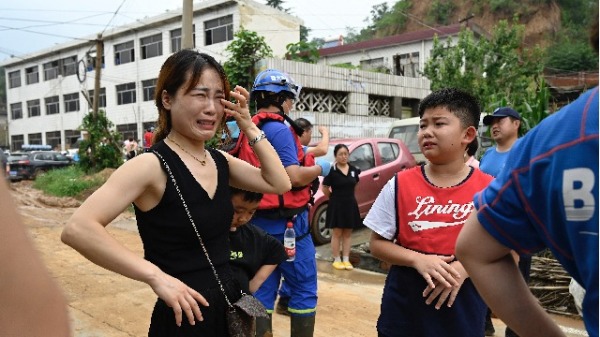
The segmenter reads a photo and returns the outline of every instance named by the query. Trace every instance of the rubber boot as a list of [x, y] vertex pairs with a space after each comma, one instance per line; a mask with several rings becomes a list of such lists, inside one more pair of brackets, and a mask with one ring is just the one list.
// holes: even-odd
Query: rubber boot
[[258, 337], [273, 337], [272, 326], [272, 316], [273, 315], [269, 314], [269, 318], [265, 318], [259, 317], [256, 318], [256, 323], [255, 325], [256, 327], [255, 332], [256, 330], [255, 336]]
[[290, 316], [290, 314], [288, 310], [289, 297], [279, 297], [279, 298], [276, 304], [276, 308], [275, 309], [276, 313], [283, 315]]
[[314, 332], [315, 320], [315, 315], [311, 316], [291, 316], [291, 337], [313, 337]]

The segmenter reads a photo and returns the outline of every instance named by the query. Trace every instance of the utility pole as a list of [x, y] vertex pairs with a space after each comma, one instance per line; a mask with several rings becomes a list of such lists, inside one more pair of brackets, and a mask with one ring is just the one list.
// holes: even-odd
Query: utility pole
[[102, 34], [98, 34], [96, 41], [96, 51], [95, 74], [94, 93], [92, 111], [94, 118], [98, 115], [99, 100], [100, 92], [100, 84], [102, 63], [103, 49], [103, 45]]
[[182, 17], [182, 49], [192, 49], [193, 47], [192, 31], [193, 25], [193, 0], [183, 0]]

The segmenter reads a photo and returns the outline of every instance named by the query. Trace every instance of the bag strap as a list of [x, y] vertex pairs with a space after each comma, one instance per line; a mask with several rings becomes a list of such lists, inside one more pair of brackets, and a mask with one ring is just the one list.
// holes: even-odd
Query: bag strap
[[233, 305], [229, 299], [226, 293], [222, 283], [218, 275], [217, 271], [212, 262], [208, 254], [208, 252], [199, 233], [183, 196], [174, 176], [169, 166], [165, 160], [162, 155], [155, 150], [153, 150], [154, 154], [160, 158], [163, 165], [166, 169], [169, 176], [178, 194], [187, 215], [200, 243], [202, 249], [210, 265], [220, 289], [222, 292], [229, 307], [233, 309]]

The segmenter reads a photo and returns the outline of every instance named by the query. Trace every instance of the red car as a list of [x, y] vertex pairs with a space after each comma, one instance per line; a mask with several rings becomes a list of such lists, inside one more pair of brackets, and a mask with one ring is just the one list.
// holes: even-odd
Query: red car
[[[397, 172], [415, 166], [416, 161], [404, 143], [400, 139], [382, 138], [358, 138], [354, 139], [331, 139], [329, 146], [329, 152], [323, 157], [333, 163], [334, 159], [333, 150], [336, 144], [342, 143], [347, 145], [350, 153], [349, 163], [361, 170], [360, 180], [355, 190], [355, 194], [359, 207], [361, 217], [364, 218], [383, 187], [393, 176]], [[324, 244], [330, 242], [331, 236], [330, 230], [325, 227], [325, 223], [328, 200], [319, 189], [314, 198], [314, 206], [310, 208], [309, 219], [311, 226], [311, 231], [315, 244]]]

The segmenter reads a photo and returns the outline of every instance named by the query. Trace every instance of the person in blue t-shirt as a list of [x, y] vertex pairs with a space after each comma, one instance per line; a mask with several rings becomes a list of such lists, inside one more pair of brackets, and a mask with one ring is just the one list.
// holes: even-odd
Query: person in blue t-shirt
[[496, 146], [488, 148], [481, 158], [479, 168], [484, 172], [496, 177], [502, 170], [505, 165], [507, 157], [511, 149], [516, 142], [519, 136], [519, 130], [521, 123], [521, 117], [519, 113], [510, 107], [502, 107], [496, 109], [493, 114], [483, 117], [483, 124], [490, 127], [490, 133], [496, 144]]
[[[517, 111], [509, 107], [499, 107], [492, 114], [484, 117], [483, 124], [490, 127], [490, 133], [497, 146], [488, 148], [481, 159], [479, 169], [486, 173], [496, 177], [502, 172], [505, 166], [508, 155], [518, 139], [521, 122], [521, 116]], [[529, 281], [531, 262], [531, 256], [523, 255], [519, 257], [519, 268], [525, 280]], [[491, 312], [488, 308], [486, 316], [486, 336], [494, 336], [495, 330], [491, 318]], [[505, 332], [505, 337], [517, 337], [508, 327]]]
[[[292, 183], [293, 190], [282, 195], [265, 194], [252, 223], [281, 241], [288, 222], [292, 222], [296, 233], [295, 260], [282, 262], [254, 294], [266, 308], [270, 315], [273, 311], [282, 275], [291, 294], [287, 309], [291, 315], [291, 337], [312, 337], [314, 332], [317, 298], [317, 272], [315, 255], [316, 251], [309, 232], [308, 214], [309, 188], [312, 181], [320, 175], [327, 175], [331, 167], [330, 163], [319, 161], [313, 166], [305, 166], [305, 156], [299, 137], [305, 131], [287, 116], [299, 94], [300, 87], [294, 83], [288, 75], [273, 69], [267, 69], [256, 76], [250, 99], [256, 103], [257, 113], [252, 120], [261, 118], [260, 127], [276, 151]], [[256, 336], [272, 336], [272, 319], [256, 318]], [[284, 119], [292, 126], [293, 130], [282, 122]]]
[[[541, 122], [515, 145], [508, 156], [506, 166], [489, 186], [475, 196], [474, 203], [477, 210], [469, 219], [460, 234], [457, 242], [456, 253], [471, 277], [481, 295], [497, 315], [521, 336], [565, 336], [560, 329], [544, 311], [521, 277], [509, 251], [514, 250], [521, 254], [532, 254], [548, 247], [568, 273], [587, 290], [583, 303], [583, 318], [590, 337], [597, 337], [599, 320], [598, 297], [599, 263], [598, 216], [599, 124], [598, 87], [582, 95], [575, 101]], [[595, 41], [598, 42], [597, 25]]]

